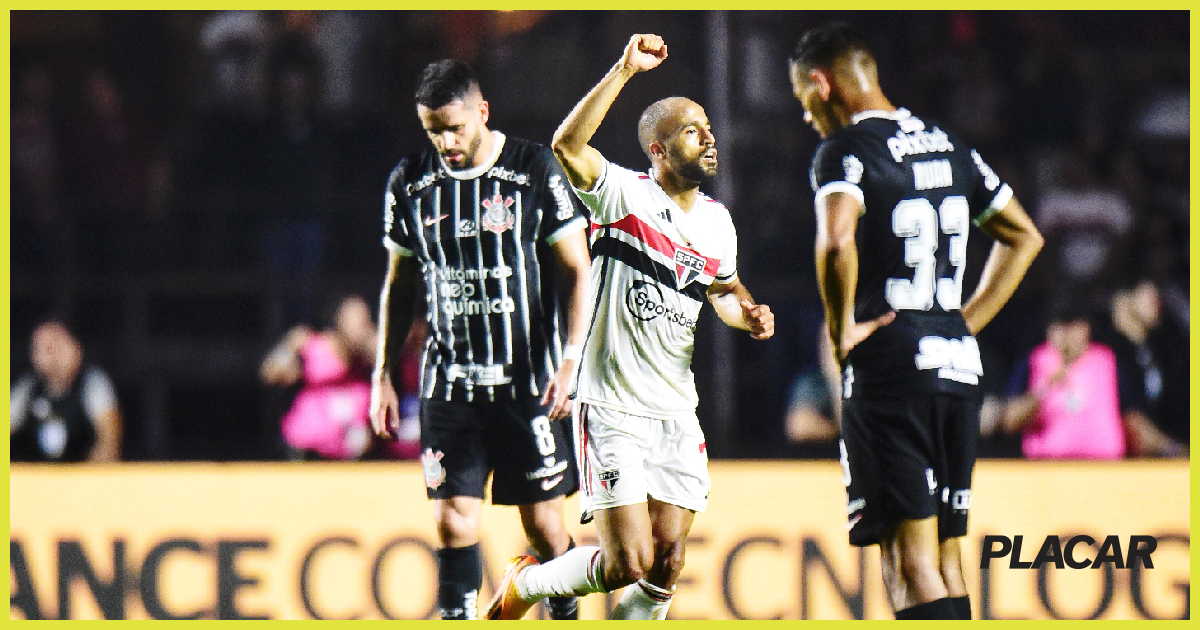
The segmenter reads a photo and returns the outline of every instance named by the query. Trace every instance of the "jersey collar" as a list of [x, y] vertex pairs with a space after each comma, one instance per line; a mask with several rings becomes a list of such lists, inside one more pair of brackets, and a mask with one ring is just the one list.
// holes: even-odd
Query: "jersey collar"
[[506, 138], [504, 134], [498, 131], [492, 130], [489, 132], [493, 134], [494, 144], [492, 152], [484, 164], [467, 169], [457, 170], [452, 169], [444, 160], [440, 154], [436, 154], [439, 163], [451, 178], [459, 180], [469, 180], [477, 178], [486, 173], [498, 160]]
[[901, 120], [909, 118], [912, 114], [905, 108], [899, 108], [893, 112], [881, 110], [868, 110], [855, 114], [851, 116], [851, 124], [856, 124], [862, 120], [870, 118], [881, 118], [895, 120]]

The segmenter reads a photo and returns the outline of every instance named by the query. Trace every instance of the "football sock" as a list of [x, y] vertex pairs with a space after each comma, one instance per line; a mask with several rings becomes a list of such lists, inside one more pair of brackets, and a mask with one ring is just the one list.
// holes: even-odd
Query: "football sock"
[[[546, 598], [546, 603], [551, 620], [578, 620], [578, 598], [573, 595], [568, 596], [554, 596]], [[570, 538], [567, 550], [568, 552], [576, 547], [574, 540]], [[539, 562], [544, 563], [552, 559], [538, 557]]]
[[482, 567], [479, 544], [457, 548], [442, 548], [437, 551], [438, 579], [438, 603], [440, 615], [443, 620], [472, 620], [477, 618], [477, 603], [478, 591], [482, 584]]
[[895, 612], [895, 619], [900, 620], [936, 620], [955, 619], [959, 618], [951, 598], [946, 597], [900, 610]]
[[963, 595], [965, 596], [950, 598], [958, 614], [958, 619], [964, 620], [968, 620], [972, 619], [970, 601], [969, 595]]
[[534, 565], [523, 570], [516, 582], [517, 593], [525, 601], [529, 602], [555, 596], [577, 596], [605, 591], [601, 578], [600, 547], [586, 546], [571, 549], [562, 555], [544, 564]]
[[665, 620], [675, 590], [668, 590], [652, 584], [643, 579], [626, 587], [610, 618], [615, 620], [619, 619], [630, 620]]

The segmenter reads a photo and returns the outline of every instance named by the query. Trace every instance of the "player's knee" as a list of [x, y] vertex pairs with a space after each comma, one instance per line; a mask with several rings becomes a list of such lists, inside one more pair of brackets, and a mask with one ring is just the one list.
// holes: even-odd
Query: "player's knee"
[[652, 567], [654, 558], [651, 550], [647, 544], [647, 548], [625, 548], [614, 554], [605, 554], [605, 586], [611, 591], [645, 578]]
[[931, 583], [940, 582], [942, 578], [939, 566], [932, 554], [919, 552], [902, 554], [899, 562], [900, 576], [903, 581], [911, 587], [920, 588]]
[[960, 560], [957, 556], [953, 557], [949, 557], [943, 556], [940, 560], [940, 564], [939, 569], [942, 580], [951, 596], [955, 597], [966, 594], [965, 580], [962, 573]]
[[540, 557], [552, 557], [564, 551], [569, 543], [569, 534], [563, 522], [561, 511], [552, 503], [533, 505], [527, 509], [523, 508], [521, 514], [523, 527], [530, 544]]
[[654, 568], [650, 577], [653, 582], [660, 583], [664, 580], [671, 582], [679, 575], [685, 565], [685, 541], [675, 541], [670, 543], [657, 545]]
[[437, 529], [440, 540], [444, 545], [455, 546], [463, 546], [476, 543], [478, 536], [478, 520], [468, 515], [449, 509], [439, 510], [437, 517]]

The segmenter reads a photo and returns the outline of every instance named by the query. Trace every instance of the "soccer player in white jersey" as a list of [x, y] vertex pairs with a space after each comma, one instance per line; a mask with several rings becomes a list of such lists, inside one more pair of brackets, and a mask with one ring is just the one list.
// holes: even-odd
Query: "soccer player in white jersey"
[[657, 67], [667, 56], [667, 45], [656, 35], [633, 35], [620, 60], [568, 115], [551, 144], [573, 187], [592, 213], [592, 280], [596, 303], [578, 377], [576, 445], [581, 477], [583, 522], [596, 521], [601, 546], [576, 548], [542, 565], [530, 556], [517, 557], [508, 568], [486, 615], [490, 619], [519, 619], [543, 597], [609, 592], [627, 586], [612, 616], [618, 619], [665, 619], [684, 559], [685, 539], [696, 513], [705, 510], [709, 486], [705, 440], [695, 413], [697, 399], [691, 367], [696, 322], [704, 300], [711, 302], [724, 322], [763, 340], [773, 335], [774, 317], [768, 306], [756, 304], [736, 273], [736, 235], [727, 208], [698, 191], [700, 183], [716, 175], [717, 157], [714, 137], [702, 107], [686, 98], [672, 97], [650, 105], [639, 120], [639, 141], [651, 162], [649, 173], [637, 173], [610, 163], [589, 143], [614, 100], [633, 75]]

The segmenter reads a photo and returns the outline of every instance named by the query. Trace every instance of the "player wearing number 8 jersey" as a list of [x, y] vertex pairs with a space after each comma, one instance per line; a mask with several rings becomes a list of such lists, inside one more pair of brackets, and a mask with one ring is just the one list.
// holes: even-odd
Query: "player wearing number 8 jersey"
[[[563, 171], [548, 148], [489, 129], [490, 109], [472, 69], [462, 62], [446, 59], [426, 65], [416, 90], [416, 112], [430, 145], [400, 162], [390, 177], [384, 203], [384, 243], [388, 251], [388, 270], [381, 290], [379, 339], [372, 385], [371, 421], [376, 434], [388, 439], [398, 430], [400, 406], [389, 374], [413, 320], [415, 289], [424, 284], [428, 328], [421, 393], [420, 434], [424, 479], [437, 524], [438, 607], [442, 619], [474, 619], [483, 578], [480, 531], [489, 476], [493, 504], [516, 505], [533, 552], [547, 561], [573, 546], [562, 519], [564, 498], [577, 490], [567, 390], [587, 328], [589, 258], [584, 233], [586, 221], [572, 200]], [[577, 599], [567, 596], [548, 601], [552, 619], [577, 619]]]
[[[844, 370], [842, 452], [847, 484], [849, 538], [852, 545], [880, 545], [884, 582], [897, 618], [970, 618], [970, 606], [962, 576], [959, 539], [965, 535], [978, 428], [981, 363], [974, 334], [987, 324], [1013, 293], [1043, 241], [1012, 193], [977, 153], [944, 128], [892, 105], [880, 90], [873, 57], [860, 35], [844, 25], [815, 28], [804, 35], [789, 60], [793, 92], [806, 109], [805, 118], [823, 138], [815, 153], [811, 173], [818, 223], [815, 264], [834, 351]], [[964, 303], [961, 287], [971, 223], [996, 240], [975, 293]]]

